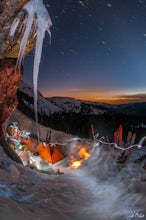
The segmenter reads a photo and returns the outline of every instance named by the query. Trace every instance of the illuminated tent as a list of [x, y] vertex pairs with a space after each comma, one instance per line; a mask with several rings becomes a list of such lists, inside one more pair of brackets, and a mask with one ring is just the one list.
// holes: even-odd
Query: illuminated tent
[[52, 146], [52, 145], [46, 142], [43, 142], [39, 144], [36, 149], [35, 152], [39, 153], [40, 157], [42, 157], [42, 158], [50, 163], [54, 164], [55, 163], [65, 158], [65, 157], [58, 147], [57, 146], [57, 145]]
[[30, 137], [20, 136], [20, 131], [17, 125], [16, 124], [12, 124], [8, 126], [6, 130], [8, 135], [10, 135], [12, 138], [12, 143], [10, 142], [12, 148], [15, 150], [15, 145], [19, 146], [23, 145], [23, 151], [24, 149], [29, 151], [33, 153], [38, 153], [40, 157], [41, 157], [48, 162], [53, 164], [65, 158], [64, 154], [62, 152], [59, 148], [59, 145], [48, 144], [50, 143], [48, 142], [43, 142], [39, 144], [38, 143], [38, 139], [35, 137]]

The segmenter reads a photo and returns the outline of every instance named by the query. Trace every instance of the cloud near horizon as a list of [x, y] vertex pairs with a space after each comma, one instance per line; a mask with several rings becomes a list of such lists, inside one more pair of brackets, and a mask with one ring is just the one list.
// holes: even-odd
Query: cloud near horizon
[[141, 94], [137, 94], [125, 95], [127, 94], [115, 96], [115, 100], [116, 104], [130, 103], [139, 102], [146, 102], [146, 93], [139, 93]]

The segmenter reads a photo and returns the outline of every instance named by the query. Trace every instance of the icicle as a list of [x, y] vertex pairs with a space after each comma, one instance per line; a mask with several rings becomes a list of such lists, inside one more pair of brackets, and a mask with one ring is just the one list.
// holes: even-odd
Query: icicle
[[12, 25], [11, 26], [9, 35], [12, 36], [14, 35], [19, 24], [20, 20], [21, 19], [16, 17], [13, 21]]
[[[42, 52], [43, 40], [45, 36], [45, 32], [48, 31], [50, 32], [49, 28], [52, 24], [48, 12], [42, 3], [42, 1], [39, 1], [37, 13], [37, 32], [36, 30], [37, 38], [35, 50], [34, 64], [33, 73], [33, 77], [34, 95], [34, 99], [35, 117], [37, 124], [38, 122], [37, 105], [37, 86], [38, 78], [39, 68], [41, 57]], [[51, 39], [51, 34], [50, 37]], [[39, 131], [38, 134], [39, 136]]]
[[21, 26], [19, 27], [18, 31], [19, 35], [20, 33], [24, 33], [26, 26], [26, 21], [27, 19], [25, 17], [24, 21], [23, 21]]
[[[34, 22], [36, 33], [34, 33], [34, 37], [36, 37], [35, 55], [34, 57], [33, 76], [34, 96], [34, 103], [35, 119], [37, 124], [38, 124], [37, 103], [37, 86], [39, 69], [42, 51], [43, 41], [45, 34], [46, 30], [47, 31], [51, 39], [50, 25], [51, 27], [52, 23], [48, 12], [44, 5], [43, 0], [31, 0], [21, 9], [25, 11], [26, 11], [27, 15], [23, 23], [24, 27], [24, 34], [21, 43], [16, 67], [20, 70], [23, 58], [25, 54], [26, 45], [30, 34], [32, 30], [32, 26]], [[17, 17], [13, 22], [12, 26], [10, 30], [10, 36], [14, 35], [18, 26], [20, 20], [18, 21], [17, 22]], [[37, 127], [38, 138], [39, 140], [39, 131]]]

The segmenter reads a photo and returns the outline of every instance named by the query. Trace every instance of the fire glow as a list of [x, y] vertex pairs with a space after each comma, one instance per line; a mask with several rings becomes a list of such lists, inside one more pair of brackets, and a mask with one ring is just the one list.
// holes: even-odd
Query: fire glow
[[78, 153], [78, 157], [81, 159], [75, 160], [72, 162], [71, 161], [71, 166], [73, 169], [77, 169], [81, 166], [82, 162], [90, 157], [90, 155], [87, 151], [85, 147], [84, 147], [80, 148], [80, 149]]
[[78, 161], [74, 161], [71, 165], [72, 168], [77, 169], [81, 166], [82, 162], [82, 160]]

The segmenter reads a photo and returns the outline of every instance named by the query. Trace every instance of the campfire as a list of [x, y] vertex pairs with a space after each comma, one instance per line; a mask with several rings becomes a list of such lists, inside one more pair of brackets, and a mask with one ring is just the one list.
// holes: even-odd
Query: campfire
[[83, 161], [88, 159], [90, 156], [89, 152], [86, 151], [88, 150], [84, 147], [81, 147], [79, 150], [78, 154], [77, 152], [77, 159], [75, 159], [75, 156], [71, 156], [71, 165], [70, 163], [71, 168], [76, 169], [77, 169], [82, 165]]

